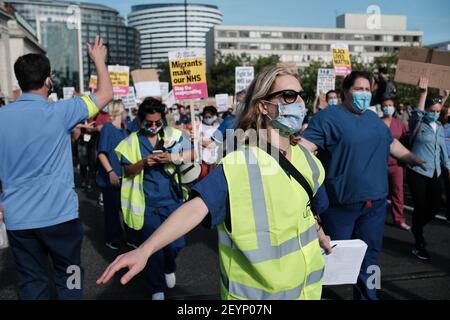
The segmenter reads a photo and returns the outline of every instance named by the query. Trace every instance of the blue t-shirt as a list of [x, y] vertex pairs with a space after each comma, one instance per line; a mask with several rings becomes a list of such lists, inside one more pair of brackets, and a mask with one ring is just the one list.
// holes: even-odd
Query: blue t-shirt
[[448, 123], [444, 125], [445, 137], [445, 142], [447, 153], [449, 156], [450, 158], [450, 124]]
[[[111, 165], [114, 172], [120, 177], [122, 176], [122, 168], [118, 159], [117, 155], [114, 150], [121, 141], [127, 137], [127, 133], [126, 129], [119, 129], [115, 127], [112, 123], [106, 123], [102, 128], [100, 135], [98, 147], [98, 154], [103, 153], [106, 155]], [[98, 172], [96, 178], [97, 185], [102, 188], [111, 187], [109, 176], [102, 164], [100, 162]]]
[[[165, 207], [174, 205], [182, 201], [182, 196], [177, 194], [177, 185], [165, 170], [165, 165], [160, 164], [144, 168], [144, 191], [146, 202], [146, 209]], [[138, 135], [139, 144], [142, 158], [145, 158], [153, 152], [154, 148], [149, 141], [146, 134], [139, 130]], [[183, 133], [176, 145], [168, 152], [179, 152], [180, 148], [183, 150], [188, 150], [192, 149], [190, 138], [184, 133]], [[130, 161], [123, 156], [121, 159], [121, 165], [131, 165]]]
[[390, 154], [390, 146], [393, 141], [389, 128], [381, 121], [375, 113], [367, 111], [360, 115], [355, 115], [342, 106], [331, 106], [313, 116], [303, 135], [304, 138], [318, 146], [319, 150], [318, 158], [321, 160], [326, 172], [325, 184], [331, 205], [335, 206], [385, 198], [388, 193], [388, 158]]
[[[74, 189], [74, 178], [72, 161], [71, 138], [71, 130], [79, 123], [88, 118], [88, 109], [81, 97], [50, 103], [40, 95], [25, 93], [20, 96], [18, 100], [0, 109], [0, 176], [3, 186], [2, 202], [5, 210], [5, 223], [8, 230], [21, 230], [48, 227], [74, 219], [78, 217], [78, 199]], [[92, 101], [96, 104], [95, 97], [91, 96]]]
[[[191, 191], [192, 193], [192, 197], [198, 196], [202, 198], [209, 211], [208, 217], [204, 220], [203, 224], [205, 227], [212, 228], [224, 222], [228, 218], [230, 217], [229, 210], [229, 201], [228, 184], [222, 167], [224, 166], [220, 165], [194, 186]], [[317, 214], [320, 214], [328, 208], [328, 200], [325, 189], [322, 185], [318, 190], [313, 199], [313, 206], [315, 209]], [[228, 221], [227, 224], [228, 230], [231, 230], [231, 226]], [[288, 172], [284, 172], [289, 176]]]

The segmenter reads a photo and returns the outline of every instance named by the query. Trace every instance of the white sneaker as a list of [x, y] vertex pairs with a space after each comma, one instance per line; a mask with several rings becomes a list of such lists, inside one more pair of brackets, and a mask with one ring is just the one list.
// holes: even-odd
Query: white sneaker
[[170, 288], [174, 288], [176, 284], [176, 278], [175, 273], [171, 273], [169, 274], [165, 274], [165, 278], [167, 287]]
[[165, 296], [164, 292], [159, 292], [152, 294], [152, 300], [165, 300]]

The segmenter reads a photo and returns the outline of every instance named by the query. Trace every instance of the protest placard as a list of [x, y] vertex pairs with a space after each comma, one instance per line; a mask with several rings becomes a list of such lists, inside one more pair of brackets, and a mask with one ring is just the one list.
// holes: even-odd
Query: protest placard
[[333, 59], [333, 63], [335, 71], [335, 76], [345, 76], [349, 74], [352, 70], [349, 50], [347, 44], [341, 43], [337, 43], [331, 45]]
[[236, 67], [235, 70], [235, 93], [239, 92], [243, 90], [246, 90], [252, 81], [254, 77], [254, 68], [252, 67]]
[[205, 50], [203, 49], [183, 49], [169, 52], [169, 61], [172, 85], [176, 100], [186, 100], [203, 98], [207, 98], [208, 94], [206, 77]]

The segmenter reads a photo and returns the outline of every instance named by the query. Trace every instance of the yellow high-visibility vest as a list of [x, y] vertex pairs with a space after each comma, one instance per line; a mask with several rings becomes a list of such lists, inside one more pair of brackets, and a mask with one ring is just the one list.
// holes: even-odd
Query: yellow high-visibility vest
[[[124, 174], [123, 176], [121, 188], [121, 205], [124, 223], [132, 229], [139, 230], [143, 227], [144, 222], [145, 204], [145, 197], [143, 185], [144, 175], [144, 170], [141, 170], [141, 172], [133, 177], [128, 176]], [[133, 132], [116, 147], [115, 150], [119, 160], [124, 156], [129, 161], [134, 164], [142, 159], [137, 132]], [[164, 127], [164, 140], [177, 142], [181, 138], [182, 134], [181, 130], [169, 127]], [[172, 173], [175, 171], [175, 167], [171, 164], [167, 165], [167, 170]], [[178, 179], [176, 175], [174, 179]]]
[[[307, 193], [295, 179], [288, 176], [273, 157], [258, 147], [247, 147], [242, 150], [235, 151], [226, 156], [222, 161], [225, 176], [228, 184], [231, 221], [231, 233], [223, 222], [218, 228], [219, 238], [219, 256], [221, 276], [221, 299], [253, 299], [257, 300], [268, 299], [272, 300], [285, 299], [320, 299], [322, 290], [322, 281], [324, 270], [324, 261], [317, 236], [316, 221], [308, 205], [309, 199]], [[320, 161], [304, 147], [292, 147], [292, 163], [308, 182], [315, 194], [324, 180], [325, 173]]]

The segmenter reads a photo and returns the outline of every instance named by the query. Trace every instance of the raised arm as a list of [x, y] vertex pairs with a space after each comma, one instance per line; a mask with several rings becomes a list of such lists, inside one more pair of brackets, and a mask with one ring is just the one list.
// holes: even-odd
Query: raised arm
[[113, 90], [111, 80], [105, 63], [107, 54], [107, 49], [103, 43], [103, 39], [96, 35], [95, 43], [92, 45], [88, 43], [87, 44], [89, 55], [95, 65], [97, 71], [98, 81], [98, 88], [94, 95], [96, 99], [98, 108], [103, 109], [113, 98]]
[[197, 197], [178, 208], [139, 248], [117, 257], [114, 262], [110, 264], [104, 272], [96, 282], [98, 284], [105, 284], [113, 277], [115, 273], [122, 269], [127, 267], [129, 270], [120, 280], [123, 285], [127, 283], [136, 275], [143, 270], [150, 256], [170, 243], [184, 235], [201, 223], [208, 213], [208, 208], [201, 198]]
[[425, 104], [428, 91], [428, 85], [429, 81], [428, 78], [424, 77], [420, 77], [419, 84], [418, 86], [420, 90], [421, 91], [419, 100], [417, 105], [417, 109], [424, 111], [425, 107]]

